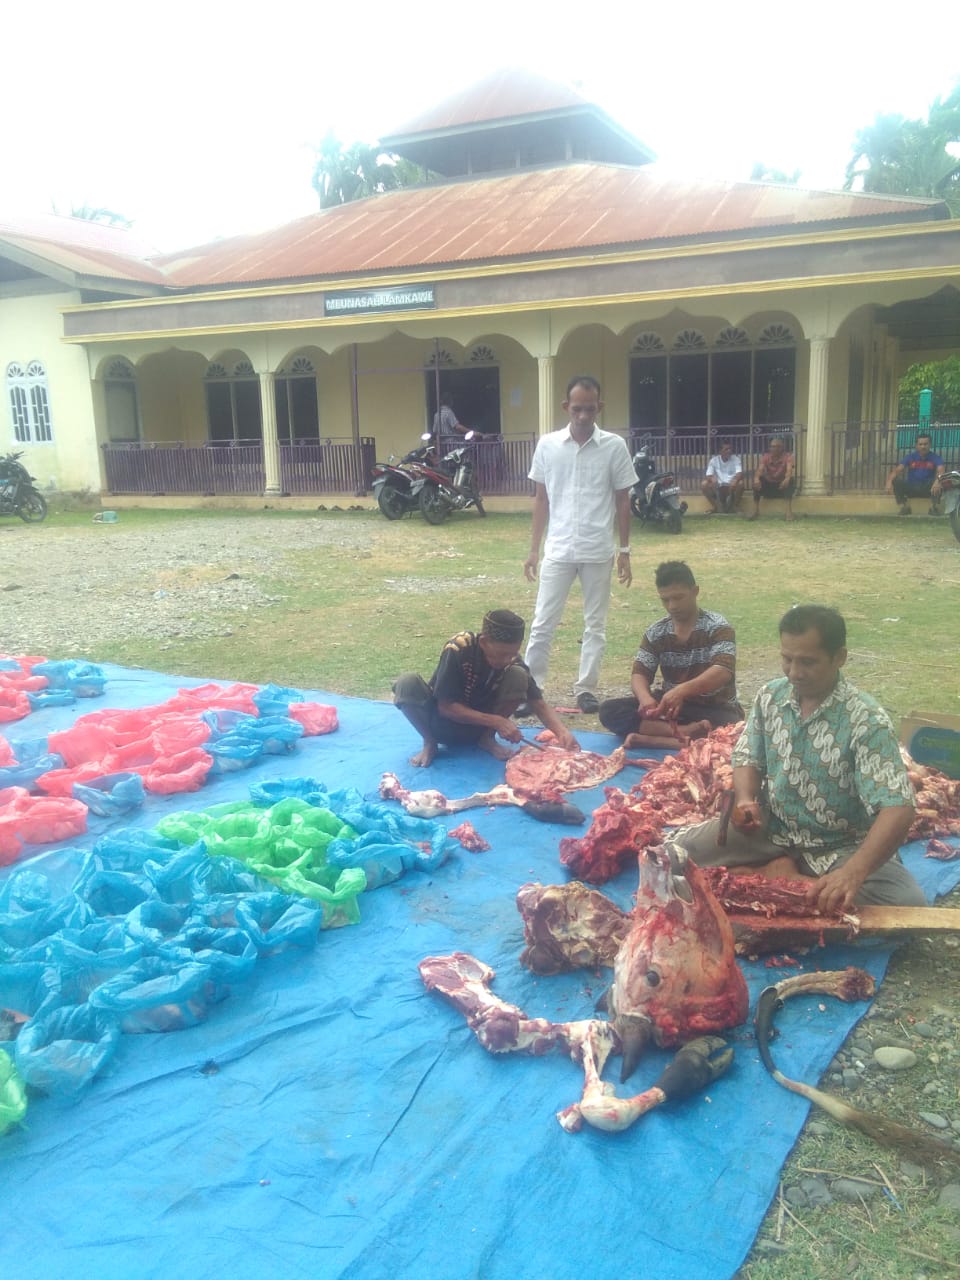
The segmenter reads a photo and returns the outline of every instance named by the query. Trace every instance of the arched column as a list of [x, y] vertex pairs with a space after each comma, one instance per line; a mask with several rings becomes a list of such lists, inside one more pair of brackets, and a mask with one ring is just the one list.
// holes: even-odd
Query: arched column
[[275, 390], [275, 374], [271, 371], [260, 371], [259, 376], [265, 482], [264, 495], [277, 495], [281, 494], [279, 446], [277, 428]]
[[554, 355], [542, 355], [537, 357], [538, 363], [538, 435], [543, 436], [553, 431], [555, 426]]
[[827, 400], [830, 338], [822, 336], [810, 337], [807, 428], [803, 482], [804, 493], [813, 496], [826, 494], [827, 448]]

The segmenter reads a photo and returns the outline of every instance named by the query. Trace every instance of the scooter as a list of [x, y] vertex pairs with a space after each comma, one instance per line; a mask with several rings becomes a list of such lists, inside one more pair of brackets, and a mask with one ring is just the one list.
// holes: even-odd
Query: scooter
[[948, 516], [954, 536], [960, 543], [960, 469], [955, 469], [944, 473], [940, 478], [940, 484], [942, 496], [942, 505], [944, 514]]
[[631, 490], [630, 505], [634, 515], [646, 526], [663, 525], [668, 533], [679, 534], [682, 528], [682, 517], [688, 505], [679, 498], [680, 489], [672, 472], [658, 472], [651, 438], [645, 437], [639, 443], [639, 447], [633, 458], [637, 481]]
[[425, 520], [432, 525], [440, 525], [454, 511], [474, 507], [482, 518], [486, 515], [475, 474], [475, 443], [478, 434], [472, 430], [466, 432], [463, 444], [452, 449], [437, 463], [422, 463], [425, 476], [424, 483], [419, 492], [419, 506]]
[[0, 516], [16, 515], [26, 522], [40, 522], [47, 516], [47, 503], [33, 484], [34, 479], [20, 462], [21, 452], [11, 452], [0, 458]]
[[398, 464], [391, 459], [385, 463], [375, 463], [373, 470], [373, 492], [381, 512], [389, 520], [397, 520], [410, 513], [419, 509], [419, 497], [426, 481], [426, 463], [434, 454], [431, 434], [425, 433], [420, 439], [426, 443], [404, 455]]

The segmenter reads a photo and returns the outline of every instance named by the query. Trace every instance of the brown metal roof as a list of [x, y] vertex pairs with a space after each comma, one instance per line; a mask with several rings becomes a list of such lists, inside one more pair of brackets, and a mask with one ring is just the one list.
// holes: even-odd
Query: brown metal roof
[[183, 287], [238, 284], [396, 270], [641, 245], [647, 242], [719, 237], [795, 229], [810, 224], [937, 218], [947, 213], [939, 202], [847, 192], [817, 191], [763, 183], [709, 181], [668, 176], [655, 166], [635, 168], [583, 163], [397, 191], [317, 212], [265, 233], [233, 238], [153, 260], [171, 284]]
[[0, 257], [6, 245], [25, 254], [33, 255], [64, 270], [80, 276], [161, 284], [166, 280], [163, 272], [146, 260], [157, 251], [129, 229], [53, 214], [34, 214], [14, 217], [0, 217]]
[[572, 88], [526, 70], [504, 68], [467, 87], [417, 116], [381, 139], [384, 146], [403, 138], [461, 128], [494, 121], [533, 116], [574, 108], [596, 109], [589, 101]]

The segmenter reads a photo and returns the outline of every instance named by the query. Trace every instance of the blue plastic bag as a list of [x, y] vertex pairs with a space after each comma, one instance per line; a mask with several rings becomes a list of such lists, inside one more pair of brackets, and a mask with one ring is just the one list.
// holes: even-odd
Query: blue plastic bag
[[250, 786], [250, 800], [259, 807], [270, 807], [282, 800], [292, 798], [301, 799], [310, 804], [322, 808], [333, 808], [327, 789], [314, 778], [281, 778], [257, 782]]
[[72, 691], [65, 689], [49, 689], [37, 692], [26, 691], [27, 698], [33, 712], [48, 707], [53, 707], [73, 705], [76, 701], [76, 696]]
[[36, 781], [41, 775], [64, 767], [63, 757], [55, 752], [37, 756], [28, 762], [22, 762], [18, 764], [0, 767], [0, 790], [13, 786], [17, 786], [32, 790]]
[[51, 689], [66, 689], [77, 697], [92, 697], [102, 694], [106, 679], [101, 668], [94, 664], [78, 660], [60, 660], [36, 664], [32, 669], [32, 674], [43, 676], [48, 680]]
[[306, 699], [300, 690], [275, 685], [271, 683], [264, 686], [253, 694], [252, 698], [261, 716], [278, 715], [287, 716], [290, 703], [302, 702]]
[[76, 1005], [64, 1005], [41, 1012], [24, 1026], [15, 1042], [14, 1061], [19, 1074], [28, 1085], [52, 1095], [73, 1096], [86, 1086], [115, 1054], [121, 1031], [115, 1017], [87, 1003]]
[[183, 963], [181, 955], [172, 956], [146, 956], [90, 993], [89, 1004], [119, 1020], [120, 1028], [126, 1033], [166, 1032], [196, 1025], [205, 1018], [216, 995], [208, 966], [199, 962]]
[[73, 796], [87, 805], [91, 812], [100, 817], [122, 816], [144, 804], [145, 792], [142, 778], [138, 773], [120, 772], [93, 779], [86, 783], [75, 782], [72, 787]]

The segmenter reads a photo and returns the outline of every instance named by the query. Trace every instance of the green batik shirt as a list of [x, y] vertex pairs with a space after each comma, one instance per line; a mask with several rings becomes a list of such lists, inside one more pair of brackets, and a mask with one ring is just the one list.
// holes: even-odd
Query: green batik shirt
[[786, 677], [771, 681], [757, 693], [743, 733], [732, 751], [733, 767], [754, 766], [766, 780], [770, 838], [773, 843], [794, 848], [817, 876], [857, 849], [880, 808], [914, 804], [914, 795], [890, 718], [873, 698], [859, 691], [840, 674], [832, 692], [806, 719], [802, 719], [798, 697]]

